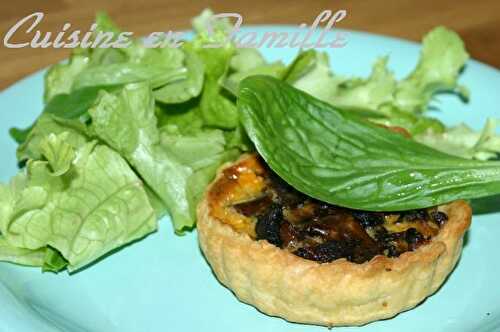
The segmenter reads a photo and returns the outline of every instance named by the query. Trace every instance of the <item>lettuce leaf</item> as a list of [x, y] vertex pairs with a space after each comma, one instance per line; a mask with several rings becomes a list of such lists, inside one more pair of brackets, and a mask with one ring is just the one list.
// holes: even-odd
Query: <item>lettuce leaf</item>
[[237, 72], [246, 72], [267, 64], [264, 58], [258, 50], [253, 48], [238, 48], [234, 55], [231, 59], [229, 64], [230, 70]]
[[[45, 77], [45, 106], [42, 114], [48, 113], [63, 119], [75, 119], [88, 117], [87, 111], [96, 101], [101, 90], [112, 91], [119, 90], [125, 84], [136, 82], [149, 82], [153, 87], [163, 90], [157, 94], [163, 102], [182, 102], [195, 97], [200, 93], [203, 79], [203, 68], [195, 56], [186, 57], [182, 50], [168, 47], [154, 48], [148, 48], [139, 40], [133, 40], [130, 47], [121, 49], [107, 48], [78, 49], [74, 51], [68, 62], [55, 65], [47, 73]], [[121, 32], [106, 14], [98, 13], [96, 20], [97, 25], [96, 32], [104, 32], [117, 34]], [[11, 128], [11, 136], [20, 144], [24, 144], [34, 126], [25, 129]]]
[[[0, 229], [3, 239], [12, 247], [20, 249], [20, 254], [26, 254], [28, 250], [39, 252], [50, 247], [57, 252], [45, 253], [42, 262], [36, 260], [36, 265], [41, 265], [47, 270], [56, 271], [65, 266], [66, 262], [69, 270], [73, 271], [83, 267], [109, 252], [156, 230], [156, 215], [150, 204], [142, 183], [122, 157], [108, 147], [91, 142], [85, 144], [71, 154], [72, 147], [66, 143], [69, 134], [65, 133], [57, 136], [49, 136], [42, 143], [45, 160], [30, 160], [25, 170], [15, 177], [9, 186], [1, 186], [2, 194], [0, 200]], [[54, 172], [56, 165], [66, 165], [71, 158], [71, 168], [63, 167]], [[14, 256], [10, 261], [18, 262]]]
[[[227, 41], [226, 39], [227, 35], [231, 28], [231, 24], [227, 18], [215, 20], [213, 18], [214, 14], [212, 10], [207, 8], [202, 11], [199, 15], [195, 17], [191, 20], [192, 26], [195, 32], [205, 38], [212, 38], [219, 39], [219, 41]], [[212, 28], [213, 32], [208, 31], [209, 24]]]
[[[352, 88], [356, 85], [363, 85], [364, 79], [356, 78], [350, 81], [346, 78], [335, 74], [332, 72], [328, 55], [324, 52], [319, 52], [315, 50], [308, 50], [300, 53], [294, 61], [288, 66], [287, 71], [284, 77], [284, 81], [303, 91], [308, 93], [313, 96], [329, 103], [336, 103], [338, 101], [346, 108], [359, 111], [369, 109], [368, 105], [363, 104], [366, 98], [362, 98], [358, 103], [356, 96], [350, 98], [349, 94]], [[354, 103], [349, 104], [349, 100]], [[372, 116], [377, 114], [373, 113]]]
[[160, 129], [164, 127], [175, 127], [179, 132], [184, 134], [200, 132], [205, 124], [202, 118], [201, 119], [199, 104], [188, 102], [171, 107], [171, 105], [156, 105], [156, 114], [158, 121], [158, 126]]
[[339, 108], [356, 111], [366, 111], [389, 117], [394, 114], [392, 110], [418, 114], [426, 111], [432, 97], [441, 92], [455, 92], [465, 99], [467, 95], [466, 90], [457, 83], [458, 75], [468, 59], [468, 55], [460, 38], [456, 33], [443, 27], [437, 27], [424, 37], [420, 59], [415, 69], [403, 80], [397, 81], [392, 72], [388, 68], [388, 57], [379, 58], [374, 64], [371, 75], [367, 78], [345, 78], [335, 75], [331, 71], [327, 55], [313, 50], [302, 52], [289, 67], [283, 80], [310, 94]]
[[49, 134], [40, 144], [40, 148], [52, 171], [52, 176], [59, 176], [64, 174], [68, 172], [75, 157], [75, 152], [72, 146], [69, 144], [67, 142], [69, 136], [69, 132], [63, 132], [58, 136], [53, 133]]
[[[227, 25], [222, 21], [215, 25], [214, 30], [211, 34], [203, 27], [207, 26], [203, 22], [210, 19], [210, 11], [206, 11], [198, 17], [194, 19], [194, 26], [198, 33], [194, 39], [190, 42], [185, 44], [185, 48], [189, 51], [196, 53], [203, 63], [205, 70], [205, 78], [200, 103], [200, 113], [205, 125], [225, 129], [233, 129], [238, 126], [239, 120], [235, 102], [222, 93], [223, 89], [220, 83], [224, 81], [226, 77], [231, 59], [236, 52], [236, 48], [232, 43], [228, 42], [227, 33], [228, 32]], [[215, 49], [209, 45], [219, 44]]]
[[38, 267], [43, 266], [45, 259], [46, 253], [46, 249], [42, 248], [43, 249], [33, 250], [23, 248], [19, 248], [11, 245], [0, 235], [0, 261], [10, 262], [22, 265]]
[[435, 118], [421, 114], [416, 114], [410, 113], [393, 108], [386, 108], [384, 116], [376, 117], [369, 115], [369, 120], [376, 123], [389, 127], [399, 127], [404, 128], [413, 136], [415, 136], [427, 132], [441, 133], [445, 131], [446, 127], [442, 122]]
[[227, 142], [223, 131], [216, 129], [209, 129], [189, 134], [181, 134], [174, 129], [172, 130], [163, 130], [161, 134], [161, 142], [164, 149], [169, 156], [190, 169], [191, 173], [187, 178], [186, 185], [186, 196], [188, 203], [190, 214], [193, 221], [193, 225], [185, 225], [188, 227], [193, 227], [196, 216], [196, 208], [207, 186], [214, 178], [217, 170], [221, 164], [236, 159], [241, 153], [239, 146], [229, 146]]
[[73, 82], [72, 89], [78, 89], [95, 86], [106, 86], [119, 85], [138, 82], [148, 81], [155, 88], [186, 78], [186, 71], [185, 67], [171, 68], [153, 65], [130, 63], [124, 64], [115, 64], [103, 65], [89, 68], [83, 71], [77, 76]]
[[[49, 172], [56, 179], [72, 169], [71, 156], [96, 138], [120, 154], [145, 184], [145, 192], [157, 218], [169, 210], [177, 231], [192, 227], [195, 222], [195, 208], [206, 186], [212, 179], [221, 163], [236, 158], [242, 150], [247, 150], [252, 148], [240, 125], [234, 99], [226, 94], [220, 83], [225, 79], [236, 48], [229, 42], [221, 48], [211, 49], [205, 47], [208, 43], [223, 42], [226, 38], [229, 25], [226, 21], [217, 21], [213, 35], [206, 30], [206, 20], [211, 19], [211, 12], [205, 12], [195, 24], [199, 30], [198, 36], [180, 49], [164, 48], [148, 48], [135, 39], [127, 49], [96, 49], [76, 50], [69, 61], [46, 76], [46, 90], [51, 90], [44, 112], [33, 126], [27, 130], [12, 130], [13, 134], [21, 144], [18, 149], [19, 161], [43, 160]], [[98, 26], [97, 30], [119, 34], [119, 30], [106, 15], [99, 14], [96, 20]], [[53, 139], [68, 131], [67, 144], [59, 147]], [[241, 55], [241, 61], [236, 60], [233, 66], [243, 66], [245, 56]], [[186, 159], [184, 148], [192, 152], [192, 159]], [[64, 259], [68, 259], [59, 248], [54, 248]], [[46, 264], [49, 270], [55, 270], [54, 264]], [[58, 155], [53, 155], [52, 150], [60, 151]], [[176, 77], [169, 73], [183, 73]], [[63, 78], [60, 89], [58, 83]], [[81, 66], [75, 65], [80, 60]]]
[[397, 83], [392, 72], [387, 67], [388, 57], [384, 57], [378, 59], [373, 66], [370, 76], [366, 79], [352, 79], [341, 82], [337, 87], [336, 92], [329, 102], [333, 105], [337, 107], [349, 110], [366, 111], [371, 111], [376, 113], [387, 114], [385, 109], [387, 105], [391, 105], [393, 98], [393, 94]]
[[39, 117], [23, 143], [17, 148], [17, 159], [20, 161], [24, 161], [28, 159], [40, 159], [42, 154], [40, 144], [45, 137], [51, 134], [55, 134], [58, 135], [64, 132], [69, 133], [66, 142], [75, 148], [78, 148], [89, 140], [90, 134], [85, 124], [77, 119], [65, 119], [46, 113], [44, 113]]
[[185, 189], [187, 179], [191, 173], [190, 169], [169, 156], [160, 144], [160, 139], [155, 112], [153, 95], [148, 85], [143, 83], [128, 85], [118, 94], [103, 93], [97, 105], [89, 111], [92, 119], [92, 126], [98, 137], [126, 158], [156, 195], [160, 198], [171, 214], [176, 228], [190, 227], [195, 223], [190, 213]]
[[[459, 36], [454, 32], [443, 27], [437, 27], [424, 37], [420, 58], [416, 67], [406, 78], [398, 81], [388, 66], [388, 57], [379, 58], [373, 66], [372, 72], [368, 78], [344, 78], [332, 73], [327, 55], [313, 50], [302, 52], [289, 66], [283, 79], [297, 88], [308, 93], [341, 109], [356, 112], [374, 122], [388, 126], [396, 126], [404, 128], [420, 142], [445, 152], [467, 158], [487, 159], [496, 157], [498, 150], [494, 134], [486, 134], [487, 128], [482, 134], [473, 132], [470, 128], [464, 126], [448, 129], [438, 120], [426, 115], [433, 97], [442, 92], [454, 92], [464, 100], [468, 97], [467, 90], [458, 84], [458, 77], [469, 57]], [[480, 140], [481, 135], [491, 138]]]
[[186, 69], [183, 65], [184, 58], [184, 54], [180, 49], [166, 47], [158, 48], [150, 48], [145, 46], [142, 41], [134, 40], [129, 48], [119, 49], [123, 56], [113, 62], [107, 58], [96, 61], [95, 52], [90, 55], [90, 64], [75, 77], [72, 83], [72, 90], [80, 89], [84, 87], [121, 85], [129, 83], [147, 81], [155, 88], [160, 87], [172, 82], [186, 78]]
[[318, 52], [314, 50], [309, 50], [300, 53], [294, 61], [290, 64], [284, 77], [284, 80], [297, 88], [310, 94], [319, 99], [329, 102], [333, 100], [337, 89], [341, 82], [343, 82], [345, 79], [332, 74], [328, 56], [325, 52]]
[[126, 85], [120, 93], [103, 93], [97, 105], [90, 110], [93, 130], [101, 140], [123, 155], [158, 198], [159, 198], [170, 213], [177, 232], [195, 225], [195, 210], [205, 186], [213, 179], [216, 170], [221, 163], [236, 158], [239, 154], [239, 148], [227, 149], [223, 131], [214, 129], [202, 129], [192, 132], [181, 132], [176, 124], [170, 123], [158, 130], [153, 93], [146, 83]]
[[434, 95], [440, 92], [454, 92], [466, 100], [469, 94], [466, 89], [457, 83], [458, 76], [469, 56], [464, 47], [463, 42], [456, 33], [444, 27], [437, 27], [430, 32], [424, 37], [423, 42], [420, 59], [414, 71], [405, 79], [400, 82], [394, 94], [394, 105], [399, 109], [410, 112], [421, 112], [425, 111], [427, 106]]
[[154, 91], [154, 95], [156, 100], [163, 103], [174, 104], [185, 102], [199, 95], [203, 87], [204, 77], [204, 65], [200, 58], [193, 52], [186, 51], [185, 56], [185, 62], [186, 74], [185, 79], [177, 80]]
[[[67, 62], [60, 63], [53, 66], [49, 69], [45, 76], [44, 102], [48, 103], [56, 96], [62, 94], [69, 94], [72, 90], [73, 82], [84, 70], [93, 65], [118, 63], [123, 61], [125, 57], [121, 49], [107, 48], [92, 48], [90, 49], [75, 49]], [[96, 28], [92, 40], [98, 32], [118, 34], [120, 31], [108, 16], [105, 13], [101, 12], [96, 15]]]
[[[142, 40], [131, 40], [128, 48], [102, 48], [80, 49], [75, 50], [67, 63], [62, 63], [52, 67], [47, 74], [45, 80], [45, 89], [46, 93], [45, 100], [48, 104], [54, 97], [63, 94], [68, 94], [81, 89], [95, 87], [109, 87], [131, 83], [147, 81], [155, 88], [160, 88], [166, 85], [187, 79], [193, 76], [193, 72], [188, 73], [188, 69], [184, 65], [184, 54], [182, 50], [165, 46], [153, 48], [145, 46]], [[93, 38], [100, 32], [111, 33], [118, 35], [120, 31], [107, 15], [101, 13], [96, 16], [97, 27]], [[194, 70], [199, 76], [199, 69]], [[196, 96], [196, 92], [191, 94]]]
[[[114, 91], [120, 87], [114, 86], [93, 86], [80, 89], [67, 93], [60, 93], [53, 97], [45, 106], [42, 112], [43, 115], [49, 114], [61, 119], [85, 119], [87, 116], [87, 111], [94, 103], [98, 95], [100, 90]], [[9, 132], [10, 134], [18, 144], [23, 144], [35, 126], [34, 124], [25, 129], [11, 128]]]
[[72, 55], [67, 63], [60, 63], [53, 66], [49, 69], [45, 76], [45, 80], [44, 99], [47, 104], [50, 101], [56, 96], [60, 94], [69, 94], [71, 91], [73, 82], [77, 76], [79, 74], [88, 66], [89, 60], [86, 56], [78, 54]]
[[230, 92], [236, 96], [238, 92], [239, 84], [244, 78], [254, 75], [266, 75], [278, 78], [283, 77], [286, 71], [286, 66], [280, 61], [269, 63], [266, 62], [258, 50], [250, 48], [241, 48], [236, 50], [234, 56], [230, 59], [229, 72], [226, 78], [220, 83]]
[[440, 132], [430, 130], [415, 136], [415, 140], [421, 143], [432, 147], [443, 152], [453, 155], [469, 159], [487, 160], [497, 158], [500, 153], [500, 136], [496, 132], [499, 121], [491, 118], [487, 120], [486, 124], [481, 132], [476, 132], [466, 125], [462, 124], [454, 127], [448, 128]]

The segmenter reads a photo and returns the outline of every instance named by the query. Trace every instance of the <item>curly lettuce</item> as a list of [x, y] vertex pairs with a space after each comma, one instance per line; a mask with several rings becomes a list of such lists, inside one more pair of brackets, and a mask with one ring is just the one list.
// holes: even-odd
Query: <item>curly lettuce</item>
[[468, 159], [474, 159], [483, 160], [496, 159], [500, 154], [500, 135], [497, 134], [497, 127], [500, 120], [489, 118], [482, 131], [477, 133], [465, 124], [463, 124], [440, 131], [429, 130], [414, 137], [419, 142], [425, 144], [443, 152]]

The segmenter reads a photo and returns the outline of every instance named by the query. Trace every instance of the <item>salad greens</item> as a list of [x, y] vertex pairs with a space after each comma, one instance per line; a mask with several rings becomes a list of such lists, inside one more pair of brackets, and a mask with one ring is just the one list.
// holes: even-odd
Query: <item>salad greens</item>
[[[456, 82], [468, 56], [458, 35], [442, 27], [436, 28], [424, 38], [421, 57], [415, 69], [401, 80], [395, 79], [386, 56], [377, 60], [370, 75], [366, 78], [340, 76], [332, 72], [327, 54], [313, 50], [302, 50], [292, 63], [267, 62], [258, 50], [238, 48], [226, 39], [231, 27], [228, 21], [217, 20], [212, 32], [206, 27], [213, 14], [207, 10], [193, 20], [194, 37], [179, 47], [149, 47], [140, 39], [131, 40], [128, 48], [95, 48], [74, 50], [68, 61], [52, 66], [45, 75], [44, 107], [38, 119], [26, 129], [12, 128], [9, 133], [18, 144], [17, 157], [21, 169], [9, 184], [0, 184], [0, 261], [40, 267], [43, 271], [78, 270], [97, 260], [107, 253], [156, 231], [159, 218], [169, 212], [176, 233], [194, 228], [196, 206], [221, 164], [234, 160], [243, 152], [255, 149], [246, 131], [273, 167], [292, 167], [289, 175], [278, 172], [293, 184], [300, 180], [300, 188], [323, 197], [327, 184], [337, 188], [360, 185], [351, 193], [344, 191], [334, 197], [335, 202], [373, 209], [378, 198], [391, 196], [383, 206], [390, 208], [432, 204], [457, 197], [470, 197], [495, 191], [497, 181], [479, 187], [470, 182], [472, 176], [478, 183], [495, 176], [496, 164], [483, 164], [472, 159], [493, 159], [500, 153], [500, 138], [496, 133], [496, 120], [490, 119], [482, 133], [476, 133], [464, 125], [450, 128], [428, 115], [435, 94], [451, 91], [466, 100], [468, 91]], [[452, 181], [465, 174], [460, 191], [451, 184], [442, 190], [431, 189], [420, 195], [409, 189], [437, 174]], [[467, 161], [439, 152], [366, 124], [360, 118], [380, 125], [406, 128], [415, 141], [472, 160]], [[284, 149], [271, 160], [268, 153], [274, 148], [262, 140], [273, 135], [275, 145], [289, 138], [297, 150], [290, 162], [281, 158], [290, 151]], [[101, 13], [96, 16], [97, 32], [106, 32], [118, 38], [120, 30], [107, 15]], [[317, 163], [312, 175], [298, 179], [295, 171], [306, 165], [295, 157], [301, 155]], [[363, 196], [378, 185], [372, 175], [383, 168], [388, 179], [385, 187], [371, 198]], [[332, 155], [323, 153], [328, 136], [343, 149], [342, 158], [332, 159]], [[382, 150], [389, 153], [384, 156], [384, 164], [377, 165], [372, 159], [365, 161], [362, 153], [376, 155]], [[363, 146], [364, 139], [351, 132], [353, 126], [373, 136], [372, 145]], [[421, 168], [411, 177], [405, 177], [401, 170], [410, 163]], [[394, 151], [401, 151], [396, 142], [417, 154], [402, 158]], [[350, 182], [346, 180], [358, 170], [362, 164], [365, 176]], [[329, 179], [317, 187], [315, 181], [327, 175]], [[265, 126], [271, 126], [268, 133], [260, 132]], [[265, 75], [269, 78], [248, 78], [255, 75]], [[442, 173], [451, 167], [453, 176]], [[236, 103], [240, 92], [241, 96], [239, 111]], [[334, 173], [327, 167], [341, 167]], [[305, 119], [311, 127], [302, 128]], [[299, 141], [307, 138], [311, 145]], [[320, 125], [321, 135], [315, 136]], [[367, 161], [374, 167], [365, 168]], [[388, 136], [395, 142], [386, 142]], [[215, 43], [221, 47], [210, 48]]]
[[[9, 185], [0, 185], [0, 259], [26, 265], [39, 266], [45, 271], [78, 270], [109, 252], [156, 230], [158, 218], [169, 212], [176, 231], [181, 232], [194, 226], [196, 206], [220, 164], [235, 158], [252, 147], [239, 123], [234, 97], [224, 96], [219, 81], [225, 79], [230, 60], [236, 49], [232, 45], [219, 49], [204, 49], [204, 45], [224, 36], [221, 31], [227, 27], [221, 24], [214, 37], [200, 30], [197, 36], [181, 48], [148, 48], [135, 39], [127, 49], [79, 49], [74, 52], [68, 62], [55, 65], [47, 73], [45, 79], [45, 108], [33, 125], [26, 129], [11, 129], [11, 135], [20, 144], [16, 155], [21, 165], [26, 165]], [[105, 14], [99, 14], [96, 20], [99, 31], [120, 32]]]
[[80, 268], [106, 253], [129, 242], [142, 237], [156, 229], [156, 217], [140, 180], [123, 158], [116, 152], [104, 145], [98, 145], [96, 141], [88, 142], [75, 149], [68, 143], [70, 132], [65, 132], [59, 135], [51, 134], [40, 142], [43, 159], [29, 159], [26, 170], [15, 177], [8, 186], [0, 186], [0, 228], [3, 240], [11, 246], [11, 256], [18, 249], [18, 259], [22, 259], [25, 264], [40, 265], [40, 252], [49, 250], [49, 246], [58, 251], [44, 256], [43, 265], [54, 266], [54, 255], [60, 254], [66, 261], [70, 271]]
[[415, 136], [415, 140], [441, 151], [454, 155], [460, 156], [465, 158], [482, 160], [495, 159], [500, 151], [500, 138], [496, 133], [498, 120], [489, 118], [483, 130], [479, 133], [475, 132], [471, 128], [464, 124], [449, 128], [441, 132], [428, 131]]
[[259, 153], [280, 177], [300, 191], [319, 200], [349, 208], [373, 211], [397, 211], [424, 208], [460, 199], [478, 198], [500, 193], [500, 162], [493, 161], [487, 162], [459, 158], [430, 148], [404, 136], [371, 123], [354, 112], [345, 111], [317, 99], [277, 79], [266, 76], [252, 76], [241, 82], [238, 104], [245, 128]]
[[[92, 122], [91, 128], [97, 137], [122, 155], [136, 171], [153, 192], [157, 195], [170, 212], [176, 229], [181, 230], [185, 227], [192, 227], [195, 217], [195, 208], [198, 201], [199, 195], [192, 196], [198, 186], [204, 188], [212, 178], [217, 168], [222, 162], [233, 159], [239, 155], [238, 151], [231, 149], [225, 149], [225, 139], [221, 130], [215, 129], [201, 130], [195, 133], [187, 135], [179, 134], [175, 127], [158, 129], [155, 114], [154, 98], [149, 85], [144, 82], [126, 85], [118, 94], [103, 92], [96, 104], [89, 112]], [[202, 176], [203, 172], [207, 172], [207, 180]]]

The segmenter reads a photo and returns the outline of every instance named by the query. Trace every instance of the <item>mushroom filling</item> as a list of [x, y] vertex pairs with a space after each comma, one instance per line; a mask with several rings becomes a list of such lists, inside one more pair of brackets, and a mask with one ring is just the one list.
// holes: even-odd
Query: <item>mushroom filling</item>
[[266, 185], [261, 195], [249, 201], [232, 205], [238, 213], [255, 220], [255, 229], [256, 239], [263, 240], [303, 258], [324, 263], [343, 258], [355, 263], [361, 263], [371, 260], [374, 256], [381, 255], [396, 257], [407, 251], [412, 251], [425, 244], [434, 236], [438, 234], [439, 230], [448, 219], [447, 215], [434, 208], [391, 213], [359, 211], [336, 206], [316, 200], [297, 191], [281, 179], [268, 168], [262, 175]]

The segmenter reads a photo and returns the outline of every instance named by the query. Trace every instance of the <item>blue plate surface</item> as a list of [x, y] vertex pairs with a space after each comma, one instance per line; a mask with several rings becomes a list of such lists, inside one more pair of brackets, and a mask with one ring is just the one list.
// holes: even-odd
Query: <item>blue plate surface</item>
[[[43, 273], [36, 269], [0, 263], [0, 332], [49, 331], [121, 331], [261, 331], [325, 331], [325, 328], [289, 323], [281, 319], [267, 316], [250, 306], [240, 303], [229, 290], [219, 284], [201, 254], [197, 244], [196, 232], [179, 237], [174, 235], [169, 219], [165, 218], [160, 224], [160, 230], [142, 241], [129, 246], [75, 275]], [[401, 314], [392, 319], [376, 322], [360, 328], [340, 328], [335, 331], [416, 331], [472, 331], [477, 332], [500, 331], [500, 264], [498, 240], [500, 236], [500, 213], [474, 216], [461, 260], [449, 279], [439, 291], [415, 309]], [[418, 59], [419, 45], [401, 40], [357, 32], [348, 32], [348, 43], [346, 47], [329, 51], [335, 72], [347, 75], [367, 75], [377, 56], [390, 55], [390, 66], [400, 78], [412, 69]], [[488, 116], [500, 117], [500, 71], [475, 61], [470, 61], [460, 81], [469, 87], [472, 97], [468, 105], [451, 96], [439, 97], [436, 104], [442, 111], [436, 115], [448, 124], [454, 124], [464, 121], [478, 130]], [[43, 72], [38, 72], [0, 93], [0, 181], [6, 181], [17, 172], [15, 156], [15, 144], [8, 135], [8, 128], [12, 126], [24, 127], [30, 124], [42, 110]], [[261, 49], [268, 59], [290, 61], [297, 53], [297, 49]], [[276, 26], [246, 27], [251, 31], [293, 31], [294, 27]]]

